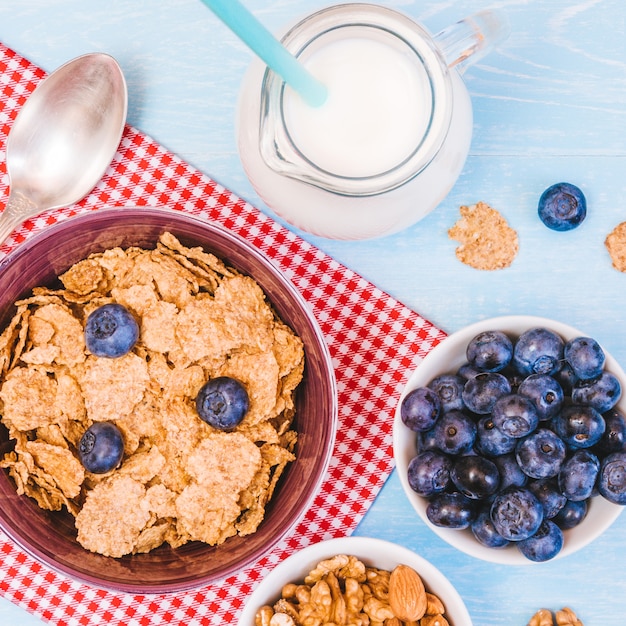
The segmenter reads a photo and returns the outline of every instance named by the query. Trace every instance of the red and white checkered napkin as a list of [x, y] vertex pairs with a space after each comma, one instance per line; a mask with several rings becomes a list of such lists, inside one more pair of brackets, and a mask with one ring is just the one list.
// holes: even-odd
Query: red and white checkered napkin
[[[339, 397], [339, 428], [329, 472], [314, 503], [298, 526], [271, 552], [253, 566], [213, 586], [165, 596], [134, 596], [91, 588], [58, 574], [32, 559], [0, 532], [0, 593], [50, 623], [64, 626], [97, 625], [143, 626], [150, 624], [212, 625], [234, 623], [243, 604], [256, 583], [287, 555], [314, 542], [352, 533], [392, 469], [392, 423], [395, 406], [407, 375], [428, 351], [446, 336], [442, 331], [347, 268], [228, 191], [138, 131], [127, 126], [117, 156], [96, 189], [82, 203], [66, 209], [51, 211], [25, 223], [0, 250], [0, 258], [31, 234], [68, 216], [109, 205], [127, 204], [165, 206], [190, 213], [220, 224], [247, 239], [273, 260], [292, 281], [311, 305], [327, 341], [335, 367]], [[0, 43], [0, 197], [9, 198], [4, 148], [13, 119], [24, 102], [44, 75], [43, 71]]]

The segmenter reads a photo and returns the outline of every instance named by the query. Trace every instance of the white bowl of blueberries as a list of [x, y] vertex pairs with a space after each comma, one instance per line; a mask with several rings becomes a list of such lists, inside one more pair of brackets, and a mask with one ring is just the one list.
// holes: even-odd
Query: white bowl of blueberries
[[614, 358], [592, 337], [568, 325], [538, 316], [508, 316], [483, 320], [449, 336], [426, 356], [410, 377], [398, 403], [394, 424], [394, 453], [397, 470], [406, 495], [424, 522], [446, 542], [466, 553], [487, 561], [505, 564], [532, 564], [559, 558], [581, 549], [603, 533], [618, 517], [626, 503], [626, 398], [626, 375]]

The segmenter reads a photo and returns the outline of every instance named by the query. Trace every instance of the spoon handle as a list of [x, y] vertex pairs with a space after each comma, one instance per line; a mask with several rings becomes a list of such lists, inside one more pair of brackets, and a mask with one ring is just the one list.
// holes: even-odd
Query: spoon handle
[[0, 244], [3, 243], [12, 231], [26, 220], [39, 212], [38, 208], [35, 204], [20, 193], [11, 193], [5, 208], [0, 215]]

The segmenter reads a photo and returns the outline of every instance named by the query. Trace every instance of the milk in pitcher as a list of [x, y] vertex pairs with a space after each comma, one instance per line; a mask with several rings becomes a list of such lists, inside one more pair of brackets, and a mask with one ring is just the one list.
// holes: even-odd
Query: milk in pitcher
[[328, 90], [327, 102], [317, 108], [307, 104], [278, 77], [257, 60], [248, 71], [241, 92], [238, 119], [238, 149], [247, 176], [265, 203], [287, 222], [311, 234], [338, 239], [362, 239], [389, 235], [417, 222], [441, 202], [458, 178], [468, 154], [472, 130], [472, 110], [468, 93], [458, 71], [448, 68], [449, 63], [433, 38], [411, 19], [391, 9], [369, 4], [345, 4], [324, 9], [297, 24], [281, 39], [283, 44]]

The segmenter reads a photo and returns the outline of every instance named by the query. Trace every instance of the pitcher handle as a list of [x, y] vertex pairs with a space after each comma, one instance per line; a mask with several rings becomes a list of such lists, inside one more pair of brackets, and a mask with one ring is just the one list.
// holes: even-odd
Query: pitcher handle
[[485, 56], [498, 44], [507, 38], [510, 32], [510, 26], [506, 14], [500, 11], [490, 10], [485, 10], [467, 17], [444, 29], [433, 37], [443, 54], [449, 68], [455, 67], [461, 73], [469, 66]]

